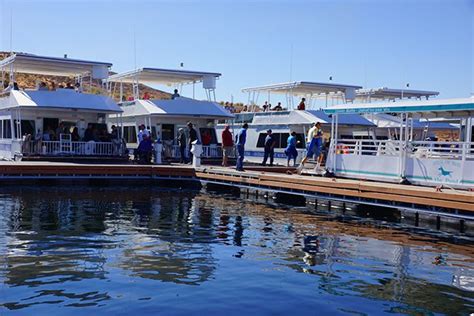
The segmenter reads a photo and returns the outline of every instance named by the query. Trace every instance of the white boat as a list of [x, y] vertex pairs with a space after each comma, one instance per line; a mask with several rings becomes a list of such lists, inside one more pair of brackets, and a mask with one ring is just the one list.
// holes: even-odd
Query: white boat
[[[409, 182], [415, 184], [433, 186], [445, 185], [457, 188], [474, 188], [474, 161], [473, 126], [474, 98], [466, 98], [429, 100], [421, 101], [401, 100], [397, 102], [391, 102], [356, 104], [343, 104], [330, 107], [324, 110], [327, 114], [331, 114], [335, 118], [331, 131], [332, 138], [326, 165], [327, 170], [337, 176], [395, 182]], [[340, 136], [338, 119], [341, 115], [354, 114], [391, 114], [399, 117], [399, 138], [384, 140], [360, 140], [348, 139]], [[431, 119], [439, 117], [452, 122], [457, 121], [460, 132], [460, 140], [444, 142], [436, 141], [414, 140], [413, 135], [412, 121], [422, 118]], [[344, 153], [337, 149], [341, 146], [348, 148]]]
[[[129, 148], [137, 148], [138, 127], [143, 123], [150, 131], [154, 140], [160, 139], [163, 144], [164, 158], [179, 159], [179, 148], [176, 140], [178, 131], [181, 127], [187, 132], [186, 123], [192, 122], [200, 140], [203, 145], [203, 157], [207, 158], [212, 157], [216, 158], [222, 155], [220, 146], [218, 144], [215, 128], [215, 120], [232, 118], [233, 116], [221, 106], [215, 102], [215, 96], [216, 80], [222, 75], [218, 73], [150, 68], [143, 68], [132, 71], [113, 75], [108, 79], [110, 93], [119, 87], [121, 100], [123, 96], [123, 83], [133, 84], [134, 90], [133, 100], [120, 102], [119, 105], [123, 111], [120, 115], [108, 115], [109, 124], [123, 124], [123, 135]], [[158, 85], [158, 84], [176, 87], [181, 87], [187, 84], [193, 84], [193, 94], [192, 98], [180, 96], [173, 99], [143, 99], [138, 88], [139, 83]], [[206, 92], [207, 100], [202, 101], [194, 99], [195, 83], [202, 83], [203, 88]]]
[[[107, 126], [105, 120], [107, 114], [123, 112], [116, 103], [108, 96], [87, 93], [87, 86], [92, 90], [92, 82], [98, 81], [100, 87], [103, 80], [107, 78], [109, 69], [112, 64], [108, 63], [64, 58], [47, 57], [28, 54], [15, 54], [0, 61], [0, 68], [2, 72], [2, 88], [7, 81], [5, 75], [8, 71], [10, 85], [0, 92], [0, 159], [40, 158], [45, 159], [61, 157], [123, 157], [125, 149], [118, 139], [102, 138], [98, 136], [107, 135]], [[77, 89], [61, 89], [49, 90], [45, 87], [38, 89], [22, 89], [13, 85], [17, 73], [69, 77], [71, 82], [77, 83]], [[98, 133], [96, 140], [84, 140], [85, 132], [88, 127]], [[75, 127], [80, 136], [73, 140], [71, 134]], [[83, 78], [88, 78], [88, 82], [84, 81]]]
[[[297, 81], [246, 88], [241, 91], [249, 94], [250, 111], [255, 110], [259, 95], [263, 93], [270, 101], [272, 93], [285, 95], [288, 109], [284, 111], [252, 112], [237, 113], [234, 118], [220, 123], [217, 127], [219, 140], [221, 140], [221, 133], [225, 124], [230, 124], [235, 135], [243, 124], [248, 122], [247, 139], [245, 150], [245, 161], [255, 163], [261, 163], [264, 155], [264, 142], [267, 130], [271, 129], [276, 141], [274, 159], [274, 164], [287, 165], [287, 158], [284, 152], [290, 132], [295, 131], [298, 142], [297, 147], [298, 155], [296, 163], [299, 163], [306, 153], [306, 134], [313, 123], [320, 122], [327, 141], [332, 119], [318, 108], [317, 102], [320, 101], [319, 108], [337, 102], [345, 102], [353, 100], [356, 96], [355, 92], [360, 86], [331, 83]], [[357, 133], [368, 135], [376, 125], [360, 115], [345, 115], [339, 131], [341, 135], [352, 136]], [[295, 106], [294, 98], [306, 98], [306, 110], [294, 110]]]

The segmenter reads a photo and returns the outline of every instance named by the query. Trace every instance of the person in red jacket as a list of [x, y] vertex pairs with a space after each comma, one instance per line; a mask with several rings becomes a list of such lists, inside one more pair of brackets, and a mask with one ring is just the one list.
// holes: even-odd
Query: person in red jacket
[[232, 153], [232, 152], [234, 145], [232, 133], [231, 134], [229, 125], [226, 125], [222, 133], [222, 145], [223, 159], [222, 166], [228, 167], [228, 159]]

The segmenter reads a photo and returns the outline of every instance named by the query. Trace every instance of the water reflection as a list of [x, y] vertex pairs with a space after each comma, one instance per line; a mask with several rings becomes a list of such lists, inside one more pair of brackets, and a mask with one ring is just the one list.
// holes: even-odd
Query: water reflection
[[[56, 305], [67, 309], [68, 313], [74, 313], [76, 307], [92, 306], [104, 313], [120, 310], [165, 307], [172, 313], [208, 312], [217, 307], [215, 299], [240, 312], [252, 312], [258, 306], [262, 314], [289, 312], [307, 313], [318, 307], [322, 312], [405, 313], [466, 313], [474, 308], [474, 251], [471, 244], [451, 244], [438, 239], [375, 226], [370, 223], [342, 222], [326, 216], [308, 214], [303, 210], [281, 210], [246, 201], [193, 192], [163, 191], [149, 187], [124, 189], [114, 188], [64, 188], [51, 187], [42, 189], [24, 188], [14, 191], [5, 190], [0, 197], [0, 279], [4, 286], [4, 295], [0, 299], [0, 308], [42, 313], [47, 306]], [[173, 298], [186, 296], [179, 306], [173, 305]], [[270, 306], [263, 306], [262, 301], [276, 301]], [[238, 297], [246, 304], [241, 304], [234, 298]]]

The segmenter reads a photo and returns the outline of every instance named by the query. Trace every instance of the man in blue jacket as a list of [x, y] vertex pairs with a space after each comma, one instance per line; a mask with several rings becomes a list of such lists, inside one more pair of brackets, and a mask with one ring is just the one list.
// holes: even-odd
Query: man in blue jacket
[[246, 139], [246, 132], [248, 128], [248, 123], [244, 123], [241, 129], [236, 136], [236, 144], [237, 152], [238, 158], [237, 156], [236, 170], [240, 171], [244, 171], [243, 167], [244, 155]]

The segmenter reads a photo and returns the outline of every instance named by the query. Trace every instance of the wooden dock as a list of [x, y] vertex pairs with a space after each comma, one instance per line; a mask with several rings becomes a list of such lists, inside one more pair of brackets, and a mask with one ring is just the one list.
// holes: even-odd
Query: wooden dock
[[118, 180], [122, 179], [181, 180], [215, 184], [262, 191], [303, 196], [307, 198], [347, 201], [351, 203], [372, 205], [434, 213], [445, 212], [451, 216], [471, 216], [474, 220], [474, 192], [446, 189], [439, 192], [434, 188], [366, 181], [291, 174], [287, 174], [292, 168], [276, 167], [247, 167], [246, 172], [239, 172], [231, 168], [205, 166], [195, 169], [189, 165], [144, 165], [122, 164], [89, 164], [50, 162], [0, 162], [0, 180], [5, 181], [11, 180], [48, 179], [91, 179]]

